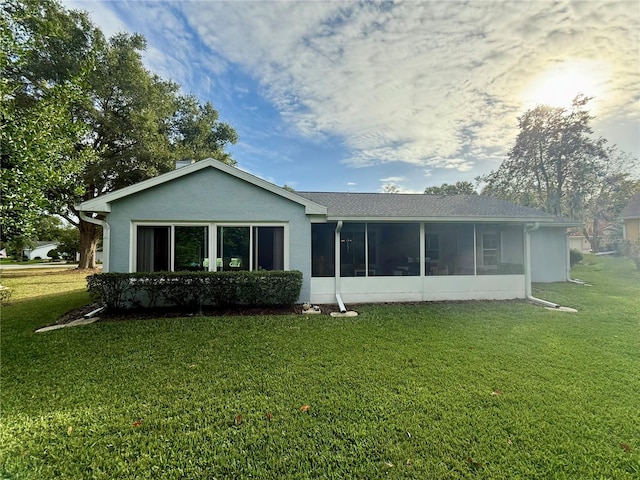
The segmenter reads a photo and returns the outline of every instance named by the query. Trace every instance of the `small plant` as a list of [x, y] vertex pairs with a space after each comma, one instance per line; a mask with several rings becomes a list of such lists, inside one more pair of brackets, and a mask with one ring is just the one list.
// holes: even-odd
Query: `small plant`
[[570, 252], [570, 266], [572, 267], [574, 266], [583, 260], [583, 253], [576, 249], [571, 249]]
[[8, 303], [11, 296], [12, 292], [10, 288], [5, 286], [0, 286], [0, 303], [3, 305], [9, 304]]
[[57, 249], [52, 249], [47, 252], [47, 256], [54, 260], [58, 260], [60, 259], [60, 255]]

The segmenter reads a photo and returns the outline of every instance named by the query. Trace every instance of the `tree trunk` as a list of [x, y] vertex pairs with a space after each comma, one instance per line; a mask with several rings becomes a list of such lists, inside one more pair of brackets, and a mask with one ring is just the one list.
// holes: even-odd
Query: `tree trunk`
[[79, 220], [80, 242], [80, 256], [78, 268], [81, 269], [96, 269], [96, 261], [95, 257], [98, 241], [101, 236], [102, 230], [99, 226], [81, 219]]
[[593, 253], [598, 253], [599, 251], [599, 223], [597, 217], [594, 217], [593, 226], [593, 238], [592, 249]]

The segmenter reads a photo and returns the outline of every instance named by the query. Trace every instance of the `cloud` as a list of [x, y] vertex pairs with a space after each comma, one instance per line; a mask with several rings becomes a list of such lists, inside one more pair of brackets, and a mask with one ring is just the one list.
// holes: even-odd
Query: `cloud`
[[[640, 18], [633, 2], [593, 2], [564, 0], [556, 2], [364, 2], [128, 2], [118, 10], [127, 10], [127, 18], [157, 23], [158, 47], [150, 48], [146, 59], [161, 72], [189, 85], [234, 69], [259, 81], [259, 93], [273, 104], [292, 133], [321, 142], [337, 138], [348, 152], [342, 162], [356, 168], [397, 161], [422, 166], [428, 176], [437, 168], [468, 172], [480, 164], [495, 167], [517, 135], [517, 118], [527, 107], [527, 95], [536, 79], [547, 70], [572, 61], [584, 61], [606, 74], [599, 78], [598, 116], [605, 121], [614, 116], [637, 125], [640, 109], [640, 69], [638, 51], [640, 40]], [[232, 95], [245, 94], [243, 87], [225, 85]]]
[[[478, 159], [473, 157], [460, 158], [471, 145], [480, 157], [492, 158], [497, 151], [503, 153], [516, 134], [516, 117], [524, 109], [522, 93], [534, 76], [554, 63], [582, 57], [611, 66], [609, 97], [603, 100], [603, 112], [614, 111], [637, 118], [637, 103], [626, 104], [621, 92], [638, 91], [637, 33], [638, 22], [629, 11], [627, 2], [602, 5], [596, 2], [524, 2], [491, 3], [411, 2], [395, 4], [254, 2], [242, 5], [223, 3], [187, 15], [203, 42], [232, 62], [239, 64], [261, 80], [263, 92], [279, 109], [283, 118], [301, 134], [311, 137], [329, 134], [341, 137], [351, 154], [343, 160], [354, 167], [397, 161], [468, 171]], [[196, 10], [195, 4], [187, 4], [186, 10]]]

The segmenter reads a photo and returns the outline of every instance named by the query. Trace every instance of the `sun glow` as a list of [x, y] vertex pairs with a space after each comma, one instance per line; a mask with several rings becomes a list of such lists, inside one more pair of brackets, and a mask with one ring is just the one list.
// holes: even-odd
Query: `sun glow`
[[606, 66], [599, 62], [585, 60], [566, 62], [553, 66], [540, 74], [530, 83], [524, 94], [524, 100], [528, 109], [541, 104], [568, 109], [577, 95], [582, 94], [594, 98], [590, 104], [591, 110], [595, 109], [605, 92], [605, 84], [608, 78], [608, 72]]

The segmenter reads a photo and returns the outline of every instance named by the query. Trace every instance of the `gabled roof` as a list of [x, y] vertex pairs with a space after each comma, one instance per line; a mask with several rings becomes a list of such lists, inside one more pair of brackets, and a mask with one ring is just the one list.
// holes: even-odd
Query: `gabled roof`
[[581, 224], [568, 218], [555, 217], [539, 210], [518, 205], [501, 199], [480, 195], [438, 195], [416, 194], [366, 193], [296, 192], [301, 196], [327, 207], [327, 219], [332, 220], [374, 220], [378, 219], [440, 221], [475, 221], [490, 222], [494, 221], [507, 222], [540, 222], [562, 226], [573, 226]]
[[620, 218], [624, 220], [625, 219], [631, 219], [640, 218], [640, 193], [638, 193], [631, 197], [631, 198], [620, 214]]
[[213, 168], [294, 202], [304, 206], [306, 214], [322, 216], [327, 220], [382, 221], [458, 221], [491, 222], [539, 222], [556, 226], [576, 226], [581, 224], [568, 218], [555, 217], [539, 210], [522, 206], [500, 199], [479, 195], [442, 195], [366, 193], [310, 192], [292, 192], [241, 170], [213, 159], [209, 158], [81, 203], [76, 206], [77, 210], [87, 212], [110, 213], [112, 202], [207, 168]]
[[118, 190], [99, 196], [75, 206], [78, 211], [106, 213], [111, 211], [111, 202], [115, 201], [195, 172], [208, 168], [214, 168], [242, 180], [304, 206], [307, 214], [326, 214], [326, 208], [310, 200], [241, 170], [213, 159], [208, 158], [155, 177]]

